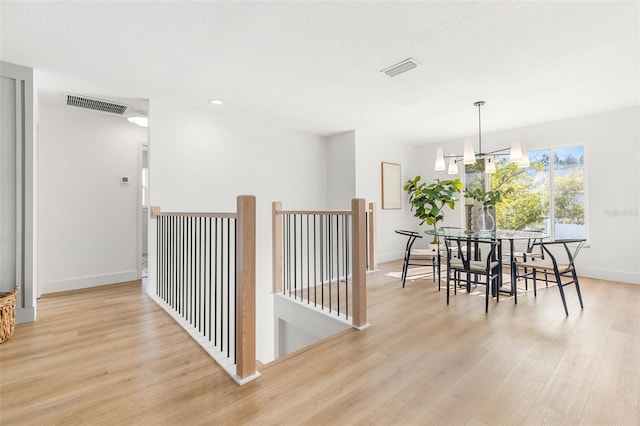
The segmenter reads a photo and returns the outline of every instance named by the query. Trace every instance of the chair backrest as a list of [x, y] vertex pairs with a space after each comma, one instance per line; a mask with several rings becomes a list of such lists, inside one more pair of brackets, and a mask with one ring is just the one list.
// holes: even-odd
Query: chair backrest
[[[586, 241], [586, 239], [559, 239], [561, 240], [545, 241], [533, 244], [536, 246], [540, 246], [546, 255], [552, 262], [556, 271], [559, 264], [566, 264], [573, 268], [574, 266], [574, 261], [580, 250]], [[556, 249], [554, 250], [555, 247], [561, 247], [561, 250]], [[574, 250], [570, 250], [572, 246]]]
[[[534, 255], [534, 257], [539, 257], [544, 258], [544, 252], [541, 247], [538, 243], [542, 242], [543, 240], [539, 235], [538, 231], [524, 230], [520, 232], [528, 232], [532, 233], [532, 237], [527, 239], [518, 239], [513, 242], [514, 248], [514, 253], [520, 256], [524, 255], [526, 259], [530, 255]], [[510, 252], [503, 252], [503, 256], [507, 257], [510, 256]]]
[[395, 230], [395, 234], [396, 233], [400, 235], [407, 236], [408, 238], [405, 249], [406, 252], [410, 252], [413, 244], [417, 238], [422, 238], [422, 236], [418, 233], [414, 231], [402, 230]]
[[395, 233], [406, 236], [413, 237], [422, 238], [422, 237], [418, 232], [405, 230], [395, 230]]
[[[496, 251], [499, 244], [499, 241], [492, 239], [480, 239], [482, 240], [450, 237], [445, 237], [445, 246], [448, 254], [450, 255], [452, 250], [456, 251], [457, 255], [456, 255], [462, 262], [465, 269], [469, 268], [470, 261], [472, 260], [485, 262], [488, 268], [492, 261], [496, 260], [497, 255]], [[469, 258], [471, 255], [473, 259]]]

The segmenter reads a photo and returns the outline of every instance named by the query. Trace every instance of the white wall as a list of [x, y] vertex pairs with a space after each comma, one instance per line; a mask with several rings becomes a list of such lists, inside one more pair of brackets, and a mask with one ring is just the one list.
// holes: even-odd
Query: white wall
[[[596, 278], [635, 283], [640, 283], [640, 167], [640, 108], [636, 107], [609, 112], [492, 133], [483, 134], [483, 150], [487, 151], [509, 146], [512, 138], [518, 136], [529, 150], [561, 146], [585, 145], [586, 185], [588, 201], [587, 218], [589, 229], [589, 247], [583, 249], [577, 260], [577, 266], [581, 275]], [[436, 148], [441, 145], [446, 153], [462, 153], [462, 139], [421, 146], [418, 151], [421, 172], [426, 179], [450, 177], [445, 172], [434, 172], [433, 167]], [[462, 227], [462, 209], [458, 207], [450, 220]], [[620, 212], [617, 216], [612, 210]], [[477, 147], [477, 136], [474, 140]]]
[[350, 323], [341, 317], [339, 318], [321, 311], [320, 308], [316, 308], [303, 302], [292, 300], [282, 295], [275, 295], [274, 300], [274, 319], [277, 345], [276, 352], [276, 358], [280, 358], [302, 348], [334, 335], [352, 327]]
[[[159, 206], [165, 211], [235, 211], [237, 194], [255, 195], [257, 200], [257, 274], [256, 304], [257, 326], [257, 358], [263, 362], [272, 361], [274, 354], [274, 335], [271, 254], [271, 202], [282, 201], [284, 209], [325, 209], [327, 200], [327, 142], [325, 138], [301, 132], [243, 120], [203, 110], [184, 107], [162, 100], [152, 100], [150, 106], [150, 205]], [[151, 221], [149, 230], [150, 282], [155, 282], [155, 222]]]
[[[418, 230], [419, 221], [410, 210], [406, 193], [402, 194], [402, 209], [382, 209], [381, 172], [381, 162], [397, 163], [401, 165], [401, 185], [416, 174], [415, 147], [409, 145], [393, 143], [385, 136], [364, 129], [356, 131], [356, 194], [358, 198], [365, 198], [367, 203], [375, 201], [378, 215], [377, 222], [377, 261], [382, 262], [402, 258], [406, 239], [394, 233], [394, 229]], [[427, 242], [424, 238], [420, 243], [416, 243], [416, 247], [425, 245]]]
[[327, 209], [340, 210], [350, 209], [352, 199], [355, 198], [356, 190], [355, 156], [356, 152], [355, 141], [355, 132], [351, 131], [336, 135], [328, 138], [327, 171], [327, 194], [328, 200]]
[[[39, 104], [38, 166], [38, 210], [37, 223], [39, 233], [37, 267], [39, 280], [38, 289], [41, 294], [137, 279], [137, 222], [138, 196], [137, 161], [138, 141], [147, 139], [147, 130], [130, 123], [120, 117], [61, 106]], [[120, 176], [129, 176], [131, 184], [125, 185], [120, 183]]]

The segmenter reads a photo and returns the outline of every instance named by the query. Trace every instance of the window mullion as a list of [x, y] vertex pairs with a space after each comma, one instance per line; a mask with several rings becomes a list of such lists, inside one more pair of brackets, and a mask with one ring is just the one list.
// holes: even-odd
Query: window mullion
[[555, 240], [555, 235], [556, 233], [555, 226], [555, 163], [554, 148], [550, 148], [549, 151], [549, 222], [549, 232], [551, 240]]

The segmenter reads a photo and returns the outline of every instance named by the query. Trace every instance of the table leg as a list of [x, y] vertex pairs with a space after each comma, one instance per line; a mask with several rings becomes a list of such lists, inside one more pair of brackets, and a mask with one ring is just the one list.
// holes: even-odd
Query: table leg
[[514, 239], [510, 239], [510, 261], [511, 283], [511, 289], [514, 299], [514, 304], [517, 304], [517, 288], [516, 275], [514, 252]]

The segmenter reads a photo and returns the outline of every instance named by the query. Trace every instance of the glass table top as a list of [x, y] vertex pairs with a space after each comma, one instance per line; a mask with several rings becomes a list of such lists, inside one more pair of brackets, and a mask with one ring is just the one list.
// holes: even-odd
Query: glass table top
[[549, 235], [543, 232], [539, 231], [509, 230], [483, 231], [475, 231], [471, 233], [467, 233], [463, 228], [439, 228], [436, 230], [432, 229], [425, 231], [425, 234], [443, 237], [467, 239], [508, 240], [533, 239], [543, 239], [548, 238]]

